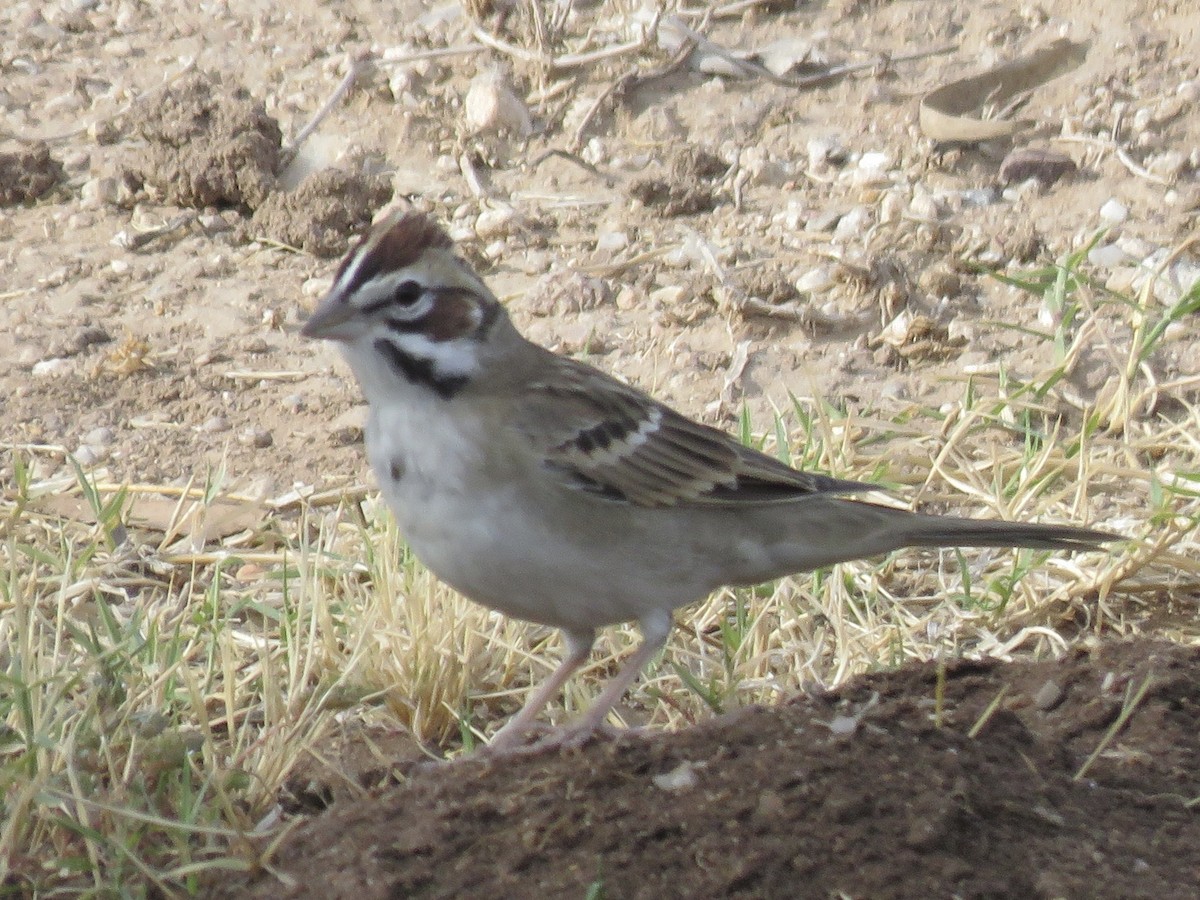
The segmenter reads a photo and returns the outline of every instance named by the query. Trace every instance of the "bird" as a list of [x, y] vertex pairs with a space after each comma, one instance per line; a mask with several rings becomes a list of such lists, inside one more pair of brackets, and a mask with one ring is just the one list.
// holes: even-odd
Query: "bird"
[[[703, 599], [722, 586], [748, 586], [846, 561], [917, 547], [1013, 547], [1069, 551], [1095, 550], [1114, 536], [1088, 527], [937, 516], [870, 502], [860, 497], [878, 486], [794, 468], [684, 414], [593, 366], [542, 347], [522, 335], [497, 297], [459, 253], [446, 230], [427, 214], [401, 209], [384, 216], [362, 236], [341, 261], [329, 290], [301, 326], [302, 336], [337, 343], [368, 404], [364, 446], [382, 495], [412, 553], [443, 582], [474, 602], [503, 614], [561, 630], [565, 651], [560, 663], [489, 743], [488, 752], [585, 743], [668, 640], [676, 609]], [[530, 744], [539, 714], [589, 656], [599, 628], [636, 621], [643, 639], [579, 719]]]

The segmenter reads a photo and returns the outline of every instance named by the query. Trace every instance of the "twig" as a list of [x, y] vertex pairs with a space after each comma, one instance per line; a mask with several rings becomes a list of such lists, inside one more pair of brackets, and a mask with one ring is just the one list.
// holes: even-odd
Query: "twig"
[[1064, 135], [1052, 137], [1053, 141], [1068, 143], [1080, 143], [1089, 144], [1112, 151], [1117, 160], [1133, 175], [1164, 186], [1170, 186], [1170, 181], [1149, 171], [1135, 161], [1114, 137], [1107, 138], [1097, 137], [1093, 135]]
[[570, 152], [577, 152], [582, 146], [585, 132], [604, 103], [614, 96], [623, 99], [639, 88], [653, 81], [669, 76], [683, 67], [697, 44], [690, 36], [678, 50], [673, 58], [665, 65], [643, 75], [636, 66], [626, 73], [609, 84], [588, 109], [568, 145]]
[[475, 53], [486, 48], [483, 44], [477, 43], [417, 51], [388, 59], [375, 58], [374, 63], [382, 67], [392, 67], [421, 61]]
[[549, 158], [554, 157], [560, 158], [579, 167], [601, 179], [607, 187], [613, 187], [616, 183], [616, 179], [612, 176], [603, 172], [593, 165], [580, 157], [577, 153], [554, 148], [543, 152], [527, 165], [530, 170], [535, 169]]
[[348, 67], [346, 74], [330, 96], [309, 121], [283, 149], [281, 156], [281, 168], [286, 167], [295, 156], [303, 142], [313, 133], [349, 91], [359, 76], [362, 64], [347, 54]]
[[836, 66], [821, 72], [794, 78], [783, 78], [772, 75], [771, 80], [783, 85], [800, 88], [807, 88], [840, 78], [845, 75], [864, 70], [876, 68], [887, 68], [897, 63], [913, 61], [950, 53], [957, 49], [957, 45], [944, 45], [929, 50], [897, 55], [882, 54], [873, 60]]
[[114, 237], [112, 243], [126, 250], [137, 250], [157, 239], [183, 229], [196, 220], [198, 213], [193, 210], [184, 212], [158, 227], [132, 232], [122, 230]]
[[1073, 777], [1073, 781], [1078, 781], [1085, 777], [1091, 766], [1112, 741], [1120, 730], [1126, 725], [1154, 683], [1154, 676], [1148, 674], [1139, 686], [1136, 691], [1127, 690], [1126, 698], [1117, 717], [1105, 734], [1096, 748], [1088, 757]]
[[548, 71], [559, 71], [567, 69], [581, 67], [636, 51], [644, 47], [653, 33], [653, 29], [648, 28], [643, 36], [636, 40], [592, 51], [565, 55], [558, 57], [551, 57], [531, 51], [495, 37], [479, 26], [473, 26], [473, 33], [477, 40], [495, 50], [525, 62], [543, 67]]

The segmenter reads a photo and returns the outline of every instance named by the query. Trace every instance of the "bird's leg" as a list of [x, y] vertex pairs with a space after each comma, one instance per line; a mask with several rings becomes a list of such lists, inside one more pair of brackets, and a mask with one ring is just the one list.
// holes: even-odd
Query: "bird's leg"
[[643, 641], [580, 719], [563, 729], [549, 735], [534, 744], [531, 749], [540, 750], [563, 747], [576, 747], [582, 745], [603, 725], [604, 719], [667, 641], [672, 625], [672, 619], [669, 612], [656, 610], [640, 620], [639, 625], [643, 635]]
[[557, 668], [534, 692], [523, 707], [492, 739], [487, 748], [488, 753], [508, 751], [520, 745], [521, 741], [532, 728], [534, 721], [549, 701], [559, 693], [566, 682], [585, 662], [593, 645], [595, 636], [593, 631], [564, 631], [563, 635], [566, 646], [566, 654]]

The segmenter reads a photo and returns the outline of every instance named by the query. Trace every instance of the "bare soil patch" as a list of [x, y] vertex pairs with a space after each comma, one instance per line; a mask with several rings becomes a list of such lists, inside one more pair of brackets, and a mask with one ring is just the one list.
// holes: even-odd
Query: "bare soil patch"
[[[444, 764], [401, 763], [393, 745], [387, 767], [355, 760], [322, 771], [327, 785], [363, 784], [365, 796], [343, 800], [296, 830], [274, 861], [276, 872], [214, 891], [217, 896], [368, 898], [494, 896], [582, 897], [597, 889], [606, 897], [1008, 897], [1193, 897], [1200, 869], [1194, 850], [1200, 837], [1196, 800], [1200, 795], [1200, 651], [1144, 641], [1081, 648], [1059, 662], [949, 662], [941, 690], [936, 664], [913, 665], [857, 678], [840, 689], [769, 708], [748, 708], [680, 732], [599, 741], [577, 752], [490, 761], [466, 759]], [[1134, 695], [1141, 697], [1127, 726], [1108, 734]], [[378, 786], [389, 770], [407, 777], [402, 787]], [[320, 766], [308, 774], [309, 797], [319, 794]], [[1083, 778], [1076, 776], [1098, 749]]]

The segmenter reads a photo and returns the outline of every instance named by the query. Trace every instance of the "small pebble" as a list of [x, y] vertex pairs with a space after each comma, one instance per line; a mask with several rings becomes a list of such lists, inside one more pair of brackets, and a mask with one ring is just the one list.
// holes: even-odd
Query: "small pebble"
[[796, 281], [794, 286], [800, 294], [814, 294], [821, 293], [830, 289], [834, 283], [832, 267], [828, 266], [819, 266], [801, 275]]
[[871, 224], [871, 210], [865, 206], [856, 206], [847, 212], [838, 222], [834, 230], [834, 239], [861, 239]]
[[464, 114], [467, 125], [473, 132], [502, 131], [506, 130], [523, 137], [532, 132], [532, 119], [524, 103], [507, 84], [500, 73], [495, 70], [478, 75], [472, 82], [463, 101]]
[[1049, 680], [1039, 688], [1034, 697], [1035, 706], [1042, 711], [1048, 711], [1060, 704], [1065, 695], [1064, 691], [1056, 682]]
[[265, 575], [267, 570], [262, 564], [256, 563], [246, 563], [237, 569], [234, 576], [236, 580], [243, 583], [247, 583], [261, 580]]
[[884, 192], [879, 204], [879, 224], [891, 224], [901, 220], [906, 204], [906, 200], [900, 191], [896, 190]]
[[92, 346], [111, 342], [113, 337], [101, 326], [89, 325], [81, 328], [75, 333], [72, 340], [76, 350], [80, 352]]
[[627, 233], [622, 231], [607, 231], [601, 233], [598, 237], [596, 243], [596, 252], [610, 255], [626, 248], [629, 244], [629, 239]]
[[257, 449], [264, 449], [273, 445], [273, 437], [271, 432], [267, 429], [251, 427], [247, 429], [239, 435], [239, 442], [247, 446]]
[[84, 206], [98, 206], [117, 203], [120, 195], [119, 183], [115, 177], [99, 177], [90, 179], [83, 184], [80, 190], [81, 200]]
[[122, 38], [116, 38], [105, 43], [103, 49], [106, 54], [116, 58], [124, 58], [129, 56], [133, 53], [133, 49], [132, 45], [129, 41]]
[[197, 220], [203, 229], [210, 234], [214, 234], [230, 230], [232, 226], [230, 222], [223, 216], [217, 213], [207, 213], [199, 215]]
[[40, 377], [56, 377], [65, 374], [70, 368], [70, 361], [64, 358], [52, 358], [42, 360], [34, 364], [32, 368], [32, 375]]
[[683, 286], [672, 285], [658, 288], [650, 292], [648, 298], [652, 307], [675, 307], [685, 299], [687, 291]]
[[475, 220], [475, 232], [481, 238], [488, 239], [505, 236], [511, 232], [516, 213], [511, 207], [502, 206], [483, 210]]
[[810, 167], [815, 170], [819, 170], [829, 166], [840, 166], [844, 164], [848, 155], [845, 147], [838, 138], [831, 136], [810, 138], [807, 143], [807, 152]]
[[1100, 217], [1105, 221], [1114, 224], [1119, 224], [1127, 220], [1129, 214], [1128, 209], [1125, 205], [1114, 199], [1110, 199], [1101, 206], [1099, 213]]
[[229, 430], [230, 426], [228, 420], [221, 416], [214, 416], [202, 424], [201, 431], [208, 433], [221, 433]]
[[1088, 254], [1088, 262], [1100, 268], [1112, 269], [1122, 264], [1130, 257], [1116, 244], [1110, 244], [1105, 246], [1095, 246]]
[[833, 231], [846, 213], [844, 209], [828, 208], [827, 209], [813, 213], [804, 220], [804, 231], [821, 233]]
[[111, 444], [115, 438], [115, 434], [112, 428], [102, 426], [90, 430], [83, 438], [83, 444], [102, 447]]
[[85, 468], [89, 468], [98, 464], [108, 455], [105, 449], [91, 446], [87, 444], [83, 444], [76, 449], [74, 456], [79, 465]]
[[862, 154], [857, 163], [857, 168], [861, 171], [878, 173], [882, 173], [892, 167], [892, 158], [890, 154], [882, 151], [870, 151]]
[[993, 187], [969, 189], [962, 191], [960, 195], [962, 206], [970, 208], [983, 208], [995, 204], [999, 198], [999, 191]]
[[689, 761], [684, 761], [674, 769], [666, 773], [653, 776], [652, 781], [655, 786], [664, 791], [675, 792], [692, 788], [698, 784], [698, 778], [696, 774], [694, 765]]
[[909, 210], [915, 218], [925, 221], [935, 221], [943, 217], [945, 213], [945, 206], [939, 199], [923, 191], [916, 192], [909, 204]]

